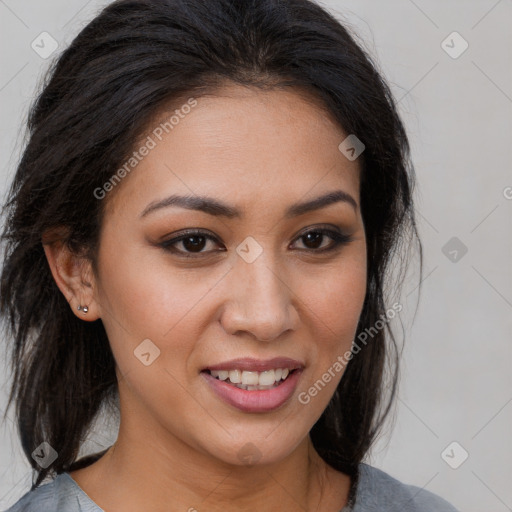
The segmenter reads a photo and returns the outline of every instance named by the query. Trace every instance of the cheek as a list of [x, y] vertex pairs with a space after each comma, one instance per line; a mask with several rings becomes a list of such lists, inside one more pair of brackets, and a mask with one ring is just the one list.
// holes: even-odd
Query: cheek
[[353, 339], [357, 326], [364, 302], [366, 291], [366, 267], [361, 263], [350, 265], [341, 265], [331, 271], [323, 271], [321, 275], [311, 276], [303, 286], [301, 294], [307, 307], [308, 315], [326, 340], [330, 340], [329, 344], [339, 345], [349, 338]]
[[310, 370], [305, 379], [300, 402], [307, 405], [315, 415], [321, 414], [342, 378], [348, 360], [345, 356], [351, 349], [364, 302], [366, 291], [366, 262], [359, 259], [350, 265], [346, 262], [324, 273], [321, 279], [319, 275], [310, 277], [303, 284], [301, 295], [308, 298], [304, 302], [304, 314], [309, 319], [310, 343]]
[[[146, 339], [156, 346], [160, 353], [157, 360], [160, 366], [173, 368], [173, 372], [183, 371], [187, 358], [194, 348], [193, 340], [199, 339], [201, 328], [201, 319], [197, 317], [201, 309], [201, 304], [213, 287], [218, 277], [188, 273], [167, 265], [158, 251], [138, 251], [133, 248], [112, 243], [104, 246], [100, 267], [102, 288], [99, 300], [102, 308], [102, 318], [115, 358], [123, 373], [139, 366], [140, 362], [133, 351]], [[119, 257], [113, 257], [113, 247], [116, 247]]]

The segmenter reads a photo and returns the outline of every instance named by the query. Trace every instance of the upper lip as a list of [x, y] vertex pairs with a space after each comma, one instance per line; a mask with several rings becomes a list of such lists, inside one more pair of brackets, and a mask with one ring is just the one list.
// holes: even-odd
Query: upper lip
[[216, 371], [225, 370], [231, 370], [254, 371], [261, 372], [272, 369], [285, 368], [291, 370], [304, 368], [304, 364], [296, 360], [286, 357], [278, 357], [264, 360], [252, 358], [240, 358], [227, 361], [213, 365], [210, 365], [203, 369]]

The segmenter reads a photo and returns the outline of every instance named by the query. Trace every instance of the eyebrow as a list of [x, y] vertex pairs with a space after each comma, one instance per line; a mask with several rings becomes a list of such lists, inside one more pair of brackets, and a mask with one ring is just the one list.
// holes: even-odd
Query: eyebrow
[[[190, 196], [172, 195], [164, 199], [150, 203], [139, 216], [142, 218], [155, 211], [164, 208], [175, 206], [191, 210], [201, 211], [213, 216], [222, 216], [230, 219], [244, 217], [239, 209], [207, 196]], [[335, 203], [344, 202], [350, 204], [356, 212], [358, 205], [354, 198], [346, 192], [341, 190], [336, 190], [323, 195], [308, 201], [296, 203], [290, 206], [285, 213], [285, 218], [291, 218], [319, 209], [323, 208]]]

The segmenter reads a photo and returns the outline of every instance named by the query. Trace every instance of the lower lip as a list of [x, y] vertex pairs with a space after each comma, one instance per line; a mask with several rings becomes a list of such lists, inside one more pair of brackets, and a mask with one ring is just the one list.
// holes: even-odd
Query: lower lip
[[301, 370], [297, 369], [290, 374], [287, 379], [277, 386], [273, 388], [265, 390], [247, 390], [241, 389], [218, 379], [212, 376], [207, 372], [204, 371], [200, 373], [205, 379], [215, 393], [228, 404], [244, 412], [266, 412], [274, 410], [283, 405], [293, 394], [300, 378]]

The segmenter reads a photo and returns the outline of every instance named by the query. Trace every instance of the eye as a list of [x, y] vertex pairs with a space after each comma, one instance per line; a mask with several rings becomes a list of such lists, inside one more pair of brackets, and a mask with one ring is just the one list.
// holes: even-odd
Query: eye
[[[353, 240], [353, 237], [336, 230], [330, 229], [324, 227], [320, 228], [311, 229], [301, 234], [296, 240], [302, 240], [306, 248], [305, 250], [318, 253], [321, 253], [333, 251], [342, 245], [347, 244]], [[326, 246], [322, 247], [322, 243], [327, 237], [331, 239], [331, 244]]]
[[[169, 251], [185, 257], [195, 257], [194, 254], [201, 254], [207, 243], [207, 241], [212, 241], [218, 244], [219, 242], [214, 236], [210, 235], [203, 231], [195, 230], [189, 230], [179, 236], [163, 242], [158, 245]], [[205, 251], [210, 253], [215, 251]], [[181, 250], [177, 248], [181, 246]]]
[[[216, 237], [200, 230], [188, 230], [176, 237], [170, 239], [159, 244], [164, 249], [181, 257], [190, 258], [198, 257], [202, 254], [210, 254], [214, 252], [225, 252], [225, 248], [217, 250], [204, 250], [210, 241], [215, 245], [221, 245]], [[323, 253], [333, 251], [339, 247], [348, 243], [353, 240], [352, 236], [348, 235], [336, 230], [324, 228], [319, 228], [311, 229], [299, 235], [295, 240], [300, 240], [306, 248], [298, 250], [314, 253]], [[326, 246], [323, 242], [327, 239], [331, 239], [331, 243]]]

